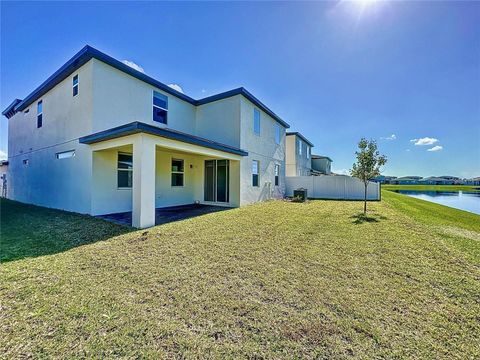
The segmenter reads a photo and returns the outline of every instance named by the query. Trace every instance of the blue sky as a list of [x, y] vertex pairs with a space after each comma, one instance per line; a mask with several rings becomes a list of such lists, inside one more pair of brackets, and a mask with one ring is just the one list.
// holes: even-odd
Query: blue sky
[[[167, 84], [179, 84], [187, 95], [199, 98], [243, 85], [292, 126], [291, 131], [300, 131], [315, 144], [314, 153], [330, 156], [334, 160], [333, 169], [342, 172], [351, 168], [357, 141], [363, 136], [377, 140], [381, 151], [390, 159], [383, 173], [391, 175], [455, 175], [465, 177], [480, 176], [480, 2], [370, 2], [338, 2], [280, 3], [185, 3], [135, 2], [75, 3], [1, 2], [1, 103], [2, 111], [15, 97], [24, 98], [84, 45], [89, 44], [120, 60], [129, 60], [141, 66], [147, 74]], [[7, 119], [1, 118], [0, 151], [7, 151]]]

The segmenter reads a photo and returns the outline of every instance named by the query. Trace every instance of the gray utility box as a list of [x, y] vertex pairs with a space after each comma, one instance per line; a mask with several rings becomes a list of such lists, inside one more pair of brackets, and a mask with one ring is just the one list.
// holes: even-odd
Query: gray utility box
[[293, 191], [294, 198], [297, 198], [301, 200], [301, 201], [305, 201], [307, 198], [307, 189], [301, 188], [299, 189], [297, 189]]

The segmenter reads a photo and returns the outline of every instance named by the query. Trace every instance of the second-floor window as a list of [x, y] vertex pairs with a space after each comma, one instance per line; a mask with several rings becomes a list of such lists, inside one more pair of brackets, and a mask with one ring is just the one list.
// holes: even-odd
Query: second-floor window
[[252, 186], [257, 187], [259, 186], [259, 161], [257, 160], [253, 160], [252, 163]]
[[275, 142], [276, 144], [280, 144], [281, 140], [281, 129], [280, 125], [276, 124], [275, 127]]
[[301, 140], [299, 139], [297, 139], [297, 150], [299, 155], [301, 156], [302, 154], [302, 149], [303, 145]]
[[43, 103], [41, 99], [37, 104], [37, 128], [38, 128], [42, 127], [43, 123]]
[[79, 86], [78, 75], [76, 75], [73, 77], [72, 84], [73, 96], [79, 95], [78, 94], [79, 90]]
[[310, 159], [310, 155], [311, 149], [308, 145], [306, 148], [306, 155], [307, 159]]
[[155, 91], [153, 93], [153, 121], [159, 122], [160, 123], [167, 124], [168, 104], [168, 98], [164, 95]]
[[258, 135], [260, 135], [260, 112], [259, 110], [255, 108], [254, 111], [253, 121], [253, 125], [254, 133]]

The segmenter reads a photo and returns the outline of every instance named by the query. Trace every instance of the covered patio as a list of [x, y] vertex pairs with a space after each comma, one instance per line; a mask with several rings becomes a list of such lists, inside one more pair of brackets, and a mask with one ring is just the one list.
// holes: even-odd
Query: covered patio
[[[176, 221], [179, 221], [215, 212], [228, 210], [228, 207], [208, 205], [198, 204], [193, 204], [189, 205], [184, 205], [165, 208], [159, 208], [155, 209], [155, 225], [160, 225]], [[99, 218], [115, 223], [127, 226], [132, 226], [132, 211], [128, 212], [116, 213], [96, 216]]]
[[[197, 204], [219, 207], [238, 207], [240, 202], [240, 159], [248, 154], [240, 149], [173, 130], [137, 122], [93, 134], [80, 139], [81, 143], [90, 145], [92, 152], [92, 216], [123, 213], [125, 221], [129, 221], [127, 213], [131, 213], [131, 225], [137, 228], [147, 228], [162, 221], [162, 208]], [[201, 211], [200, 207], [189, 210]]]

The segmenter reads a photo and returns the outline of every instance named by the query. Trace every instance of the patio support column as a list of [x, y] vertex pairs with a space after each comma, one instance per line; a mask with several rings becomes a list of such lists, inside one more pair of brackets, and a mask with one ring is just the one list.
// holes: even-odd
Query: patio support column
[[155, 157], [156, 149], [155, 142], [148, 136], [141, 134], [133, 141], [133, 165], [132, 214], [132, 226], [139, 228], [147, 228], [155, 225]]

